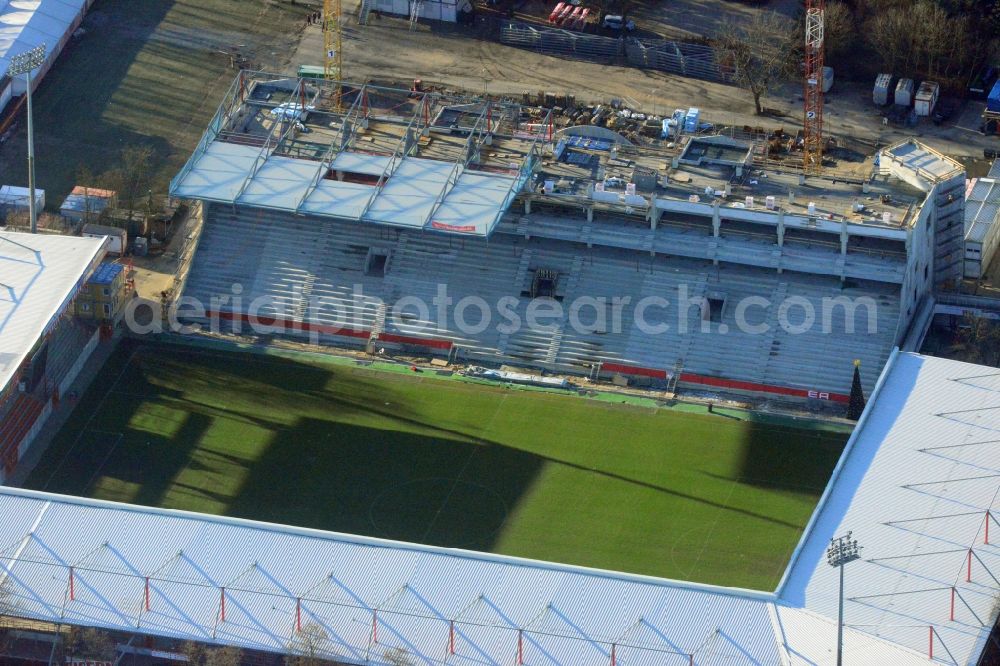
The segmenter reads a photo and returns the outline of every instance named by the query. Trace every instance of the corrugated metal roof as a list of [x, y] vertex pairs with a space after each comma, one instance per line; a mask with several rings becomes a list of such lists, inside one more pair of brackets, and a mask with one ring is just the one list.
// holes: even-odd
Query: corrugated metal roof
[[248, 205], [287, 211], [302, 211], [343, 219], [484, 236], [489, 234], [526, 180], [526, 176], [467, 169], [452, 162], [409, 156], [399, 158], [346, 151], [339, 153], [331, 164], [331, 170], [376, 177], [387, 174], [380, 187], [370, 184], [322, 178], [312, 186], [318, 165], [315, 161], [273, 154], [260, 162], [261, 149], [254, 146], [217, 141], [210, 142], [204, 152], [193, 156], [190, 169], [182, 173], [172, 192], [174, 196]]
[[995, 160], [992, 165], [987, 177], [992, 178], [1000, 179], [1000, 160]]
[[[832, 663], [836, 623], [801, 610], [781, 607], [772, 594], [692, 584], [439, 548], [66, 497], [0, 487], [0, 508], [5, 518], [0, 527], [0, 576], [19, 615], [278, 651], [296, 645], [297, 628], [319, 628], [327, 655], [358, 664], [380, 659], [390, 650], [403, 649], [421, 663], [513, 663], [519, 647], [525, 663], [606, 666], [613, 651], [621, 664], [732, 664]], [[926, 664], [920, 654], [850, 630], [845, 637], [848, 653], [867, 663]]]
[[972, 181], [971, 187], [967, 190], [965, 212], [965, 241], [983, 243], [1000, 216], [1000, 181], [992, 178], [980, 178]]
[[[898, 354], [885, 370], [877, 396], [856, 431], [778, 592], [784, 601], [829, 617], [837, 617], [838, 575], [823, 558], [830, 539], [850, 530], [863, 547], [861, 560], [846, 566], [846, 624], [916, 650], [928, 650], [932, 631], [939, 657], [948, 654], [960, 664], [975, 662], [980, 641], [995, 618], [994, 602], [1000, 589], [1000, 550], [994, 541], [985, 544], [985, 522], [992, 519], [994, 530], [1000, 530], [994, 513], [1000, 488], [1000, 460], [996, 434], [1000, 427], [1000, 370], [913, 354]], [[953, 589], [956, 599], [954, 620], [950, 619]]]
[[0, 232], [0, 284], [4, 285], [0, 297], [0, 391], [7, 386], [34, 345], [69, 302], [90, 272], [103, 257], [104, 239], [99, 239], [6, 232]]
[[0, 73], [6, 72], [10, 64], [10, 58], [42, 44], [46, 45], [49, 54], [64, 35], [86, 4], [86, 0], [0, 0]]

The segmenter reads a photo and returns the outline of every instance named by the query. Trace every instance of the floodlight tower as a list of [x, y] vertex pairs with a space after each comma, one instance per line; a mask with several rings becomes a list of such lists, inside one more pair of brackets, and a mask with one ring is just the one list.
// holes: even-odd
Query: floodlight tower
[[825, 0], [806, 0], [805, 33], [804, 108], [803, 139], [803, 174], [819, 174], [822, 169], [823, 135], [823, 95], [824, 73], [824, 22]]
[[39, 67], [44, 63], [46, 52], [45, 44], [41, 44], [28, 51], [12, 57], [6, 74], [12, 78], [22, 74], [26, 76], [28, 155], [29, 206], [30, 224], [30, 233], [37, 233], [37, 216], [35, 192], [34, 163], [33, 125], [31, 72]]
[[827, 550], [828, 564], [839, 569], [839, 592], [837, 648], [837, 666], [842, 666], [843, 650], [844, 581], [844, 566], [848, 563], [858, 559], [860, 548], [856, 539], [852, 539], [852, 532], [848, 531], [844, 536], [832, 539]]

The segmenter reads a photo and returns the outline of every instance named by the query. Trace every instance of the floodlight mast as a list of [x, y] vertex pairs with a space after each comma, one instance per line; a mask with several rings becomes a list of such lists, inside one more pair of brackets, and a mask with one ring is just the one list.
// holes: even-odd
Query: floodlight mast
[[848, 531], [844, 536], [832, 539], [827, 550], [828, 564], [839, 569], [838, 619], [837, 644], [837, 666], [843, 666], [843, 626], [844, 604], [844, 565], [860, 558], [859, 552], [861, 548], [856, 539], [852, 539], [852, 532]]
[[31, 233], [37, 233], [37, 215], [35, 190], [32, 97], [31, 72], [44, 64], [46, 53], [45, 44], [41, 44], [26, 52], [13, 56], [7, 72], [7, 76], [13, 77], [24, 73], [26, 77], [28, 153], [29, 208]]

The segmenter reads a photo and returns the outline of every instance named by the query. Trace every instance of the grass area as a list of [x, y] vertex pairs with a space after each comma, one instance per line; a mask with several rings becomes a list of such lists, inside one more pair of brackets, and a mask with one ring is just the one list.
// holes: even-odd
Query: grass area
[[104, 367], [25, 485], [36, 489], [219, 514], [712, 583], [766, 589], [774, 587], [842, 449], [846, 434], [784, 427], [725, 416], [617, 404], [577, 397], [444, 380], [431, 373], [380, 372], [362, 366], [126, 340]]
[[[152, 148], [151, 186], [154, 194], [166, 194], [168, 184], [190, 154], [236, 74], [221, 51], [234, 46], [266, 67], [282, 67], [298, 40], [303, 16], [314, 7], [270, 0], [97, 0], [84, 20], [85, 35], [70, 41], [33, 98], [35, 117], [36, 175], [39, 187], [45, 189], [48, 208], [55, 210], [74, 184], [82, 168], [88, 169], [100, 185], [101, 176], [118, 167], [121, 150], [127, 144], [143, 144]], [[18, 131], [0, 149], [0, 182], [21, 185], [27, 184], [25, 119], [22, 111]]]

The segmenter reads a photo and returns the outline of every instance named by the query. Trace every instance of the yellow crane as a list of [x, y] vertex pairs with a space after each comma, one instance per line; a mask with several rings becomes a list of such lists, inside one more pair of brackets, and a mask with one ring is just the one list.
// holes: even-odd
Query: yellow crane
[[325, 52], [324, 57], [324, 79], [331, 81], [336, 81], [335, 104], [338, 110], [341, 106], [341, 87], [339, 82], [342, 81], [342, 4], [341, 0], [324, 0], [323, 13], [323, 31]]

